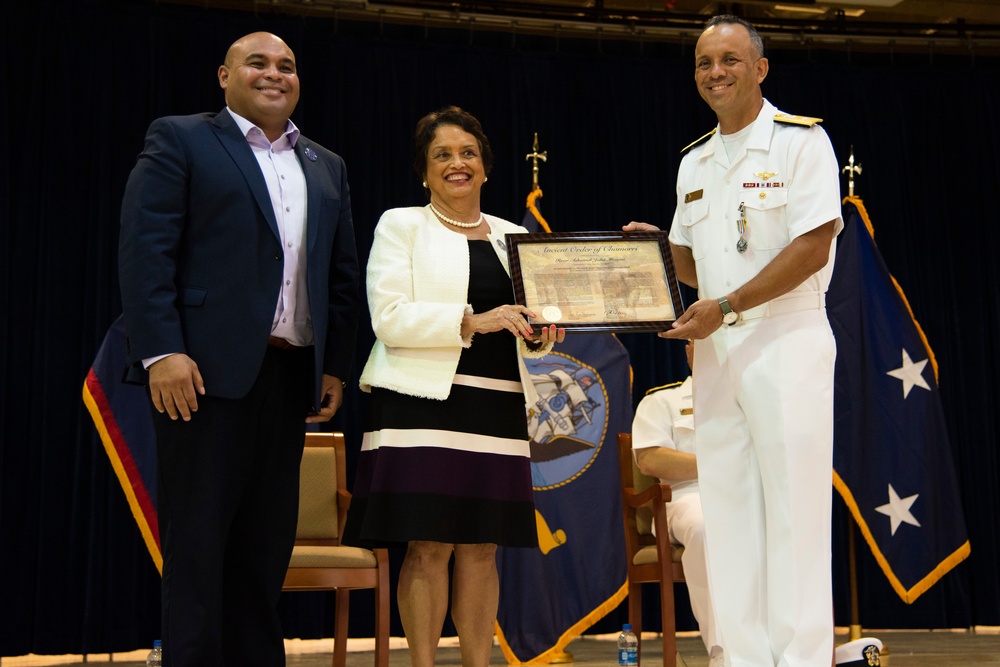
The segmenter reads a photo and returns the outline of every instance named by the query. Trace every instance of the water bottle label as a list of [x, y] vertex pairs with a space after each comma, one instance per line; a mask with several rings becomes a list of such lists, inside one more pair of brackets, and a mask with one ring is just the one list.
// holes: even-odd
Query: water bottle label
[[637, 650], [633, 648], [621, 648], [619, 651], [619, 665], [622, 667], [635, 667], [638, 663]]

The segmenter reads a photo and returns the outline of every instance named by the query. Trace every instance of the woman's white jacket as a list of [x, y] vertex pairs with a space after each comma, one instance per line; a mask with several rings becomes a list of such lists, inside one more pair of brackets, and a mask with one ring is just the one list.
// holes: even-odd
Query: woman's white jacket
[[[374, 386], [410, 395], [441, 400], [448, 397], [462, 349], [471, 345], [472, 337], [461, 338], [461, 325], [464, 314], [474, 312], [467, 299], [470, 269], [468, 242], [465, 235], [446, 229], [427, 207], [392, 208], [383, 214], [377, 225], [367, 267], [367, 296], [373, 329], [377, 338], [360, 378], [361, 389], [367, 392]], [[525, 233], [526, 228], [487, 214], [485, 218], [491, 229], [488, 239], [506, 271], [510, 274], [505, 237], [509, 233]], [[551, 344], [533, 352], [522, 341], [511, 334], [511, 345], [517, 349], [521, 381], [527, 405], [534, 405], [537, 396], [522, 357], [540, 357], [551, 351]]]

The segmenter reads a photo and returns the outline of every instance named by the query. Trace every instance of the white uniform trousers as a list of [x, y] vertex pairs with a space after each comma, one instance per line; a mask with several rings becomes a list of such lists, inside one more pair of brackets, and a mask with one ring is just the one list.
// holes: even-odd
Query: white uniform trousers
[[666, 505], [671, 542], [684, 546], [682, 561], [687, 588], [693, 613], [698, 623], [702, 638], [708, 652], [715, 646], [721, 646], [709, 586], [706, 556], [704, 521], [699, 492], [693, 492], [676, 496]]
[[695, 435], [700, 489], [706, 529], [710, 581], [728, 667], [828, 667], [833, 649], [831, 549], [833, 386], [835, 343], [823, 308], [781, 314], [718, 330], [710, 338], [696, 342], [694, 382]]

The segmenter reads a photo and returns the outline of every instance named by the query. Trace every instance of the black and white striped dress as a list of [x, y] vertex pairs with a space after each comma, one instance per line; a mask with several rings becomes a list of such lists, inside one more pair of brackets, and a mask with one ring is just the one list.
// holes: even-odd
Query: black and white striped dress
[[[475, 335], [471, 346], [462, 352], [449, 397], [443, 401], [412, 396], [373, 386], [370, 415], [360, 457], [352, 500], [345, 529], [345, 543], [366, 546], [385, 546], [419, 540], [466, 544], [491, 543], [511, 547], [537, 547], [526, 418], [515, 345], [509, 330]], [[477, 314], [513, 301], [510, 280], [488, 241], [470, 240], [469, 302]]]

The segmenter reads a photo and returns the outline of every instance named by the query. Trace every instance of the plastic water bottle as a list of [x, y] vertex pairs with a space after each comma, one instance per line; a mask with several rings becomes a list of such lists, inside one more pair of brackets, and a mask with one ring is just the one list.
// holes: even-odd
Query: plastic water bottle
[[162, 663], [162, 641], [158, 639], [154, 641], [153, 646], [146, 659], [146, 667], [161, 667]]
[[637, 667], [638, 663], [638, 638], [632, 631], [632, 625], [625, 623], [617, 641], [619, 659], [618, 660], [619, 667]]

